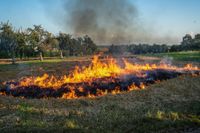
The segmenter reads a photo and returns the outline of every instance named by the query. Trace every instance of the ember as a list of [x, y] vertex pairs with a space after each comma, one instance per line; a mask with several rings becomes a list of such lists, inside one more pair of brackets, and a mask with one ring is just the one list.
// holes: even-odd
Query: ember
[[36, 98], [44, 98], [49, 97], [71, 99], [83, 97], [93, 97], [105, 95], [109, 93], [112, 94], [117, 94], [124, 91], [128, 91], [144, 89], [148, 85], [156, 83], [158, 81], [174, 78], [180, 75], [185, 74], [189, 74], [193, 75], [195, 74], [199, 75], [200, 69], [189, 64], [184, 67], [180, 67], [172, 66], [165, 64], [158, 64], [160, 65], [152, 64], [141, 65], [139, 64], [133, 64], [124, 59], [124, 67], [119, 66], [116, 60], [112, 58], [108, 58], [105, 62], [99, 60], [99, 56], [94, 56], [91, 64], [87, 67], [83, 66], [81, 68], [77, 66], [71, 74], [67, 75], [57, 78], [57, 77], [46, 74], [40, 77], [29, 77], [23, 78], [18, 81], [11, 81], [3, 83], [6, 87], [0, 90], [0, 94], [6, 95], [10, 95], [15, 97]]

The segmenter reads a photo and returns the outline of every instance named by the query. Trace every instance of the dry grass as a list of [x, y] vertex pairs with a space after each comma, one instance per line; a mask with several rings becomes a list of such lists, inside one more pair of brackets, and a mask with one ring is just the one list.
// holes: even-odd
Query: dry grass
[[[128, 92], [116, 95], [109, 95], [92, 99], [85, 98], [76, 100], [52, 99], [26, 99], [3, 96], [0, 96], [0, 132], [128, 132], [140, 133], [147, 132], [159, 132], [163, 133], [168, 132], [188, 132], [199, 131], [200, 125], [200, 77], [183, 76], [178, 78], [169, 80], [150, 86], [145, 90]], [[1, 81], [19, 78], [25, 76], [35, 74], [39, 75], [44, 72], [51, 73], [64, 73], [67, 69], [71, 69], [74, 65], [81, 62], [76, 62], [64, 61], [66, 62], [46, 63], [28, 63], [17, 65], [18, 66], [4, 65], [0, 66], [1, 69], [0, 76]]]

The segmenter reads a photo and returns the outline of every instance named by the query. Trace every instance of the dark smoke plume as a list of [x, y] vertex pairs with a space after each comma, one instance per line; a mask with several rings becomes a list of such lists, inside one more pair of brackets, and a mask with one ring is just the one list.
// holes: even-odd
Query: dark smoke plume
[[[75, 36], [82, 36], [87, 34], [92, 37], [98, 45], [105, 44], [103, 45], [117, 44], [140, 43], [167, 43], [178, 42], [177, 38], [172, 37], [168, 34], [161, 36], [157, 34], [159, 29], [153, 24], [147, 24], [142, 21], [138, 10], [133, 2], [135, 0], [61, 0], [63, 7], [62, 9], [54, 9], [54, 7], [46, 7], [48, 15], [50, 14], [56, 24], [64, 28], [62, 30], [67, 33], [73, 34]], [[46, 0], [40, 0], [44, 3], [46, 3]], [[49, 13], [52, 9], [53, 12]]]
[[128, 0], [72, 0], [68, 2], [67, 2], [65, 6], [69, 16], [68, 20], [69, 22], [69, 26], [71, 26], [71, 30], [73, 31], [75, 35], [83, 35], [87, 34], [93, 38], [94, 38], [96, 42], [101, 43], [129, 43], [129, 41], [133, 41], [133, 40], [137, 41], [138, 37], [138, 36], [142, 36], [144, 32], [141, 30], [141, 26], [139, 25], [138, 16], [138, 12], [135, 6]]

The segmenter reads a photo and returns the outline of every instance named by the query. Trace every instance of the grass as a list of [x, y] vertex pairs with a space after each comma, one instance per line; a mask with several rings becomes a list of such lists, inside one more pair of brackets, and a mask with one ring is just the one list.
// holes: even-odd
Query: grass
[[171, 57], [175, 60], [182, 61], [191, 61], [200, 62], [200, 51], [191, 51], [187, 52], [173, 52], [167, 53], [151, 54], [147, 54], [143, 56], [147, 56], [160, 57], [162, 58], [165, 57]]
[[[75, 100], [53, 99], [55, 98], [43, 99], [26, 99], [3, 96], [0, 95], [0, 132], [71, 132], [126, 132], [143, 133], [158, 132], [162, 133], [169, 132], [185, 132], [200, 131], [200, 77], [182, 76], [178, 78], [169, 80], [150, 86], [146, 90], [127, 92], [116, 95], [109, 95], [93, 99], [85, 98]], [[4, 81], [13, 79], [17, 79], [23, 76], [40, 75], [43, 73], [60, 74], [64, 74], [76, 65], [88, 64], [87, 60], [80, 60], [79, 58], [77, 62], [75, 59], [73, 61], [69, 60], [59, 61], [45, 61], [41, 63], [35, 62], [24, 62], [16, 65], [0, 64], [0, 81]]]
[[134, 91], [117, 95], [110, 95], [93, 99], [66, 100], [60, 99], [24, 99], [2, 96], [0, 96], [0, 132], [13, 132], [18, 131], [20, 132], [29, 131], [64, 132], [62, 131], [69, 132], [134, 132], [138, 133], [149, 132], [177, 132], [191, 130], [197, 130], [200, 126], [200, 90], [199, 85], [200, 81], [200, 77], [191, 77], [186, 76], [166, 81], [153, 85], [146, 90], [138, 91]]
[[41, 75], [45, 73], [57, 75], [62, 75], [66, 74], [76, 66], [76, 65], [87, 64], [89, 59], [85, 58], [79, 58], [75, 60], [75, 58], [71, 58], [69, 59], [65, 59], [63, 60], [57, 59], [40, 61], [36, 60], [31, 61], [19, 62], [18, 63], [14, 65], [8, 64], [0, 64], [0, 83], [4, 81], [15, 79], [18, 79], [24, 76], [36, 76]]

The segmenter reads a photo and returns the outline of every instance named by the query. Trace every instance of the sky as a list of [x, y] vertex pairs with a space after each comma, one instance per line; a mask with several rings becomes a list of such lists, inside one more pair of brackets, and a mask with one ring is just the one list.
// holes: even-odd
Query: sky
[[[144, 24], [144, 28], [148, 29], [158, 38], [160, 38], [159, 43], [163, 42], [164, 43], [166, 42], [170, 44], [176, 43], [180, 43], [183, 36], [188, 33], [194, 36], [195, 34], [200, 33], [200, 13], [199, 15], [200, 0], [129, 0], [134, 4], [137, 9], [139, 13], [139, 17], [140, 21]], [[62, 26], [63, 20], [53, 20], [53, 16], [62, 15], [63, 2], [64, 0], [0, 0], [0, 21], [5, 22], [9, 21], [14, 27], [19, 28], [23, 28], [32, 27], [35, 23], [36, 25], [40, 24], [47, 30], [56, 34], [60, 32], [66, 32], [71, 33], [70, 28]], [[158, 42], [158, 39], [155, 39], [155, 44], [157, 40]]]

